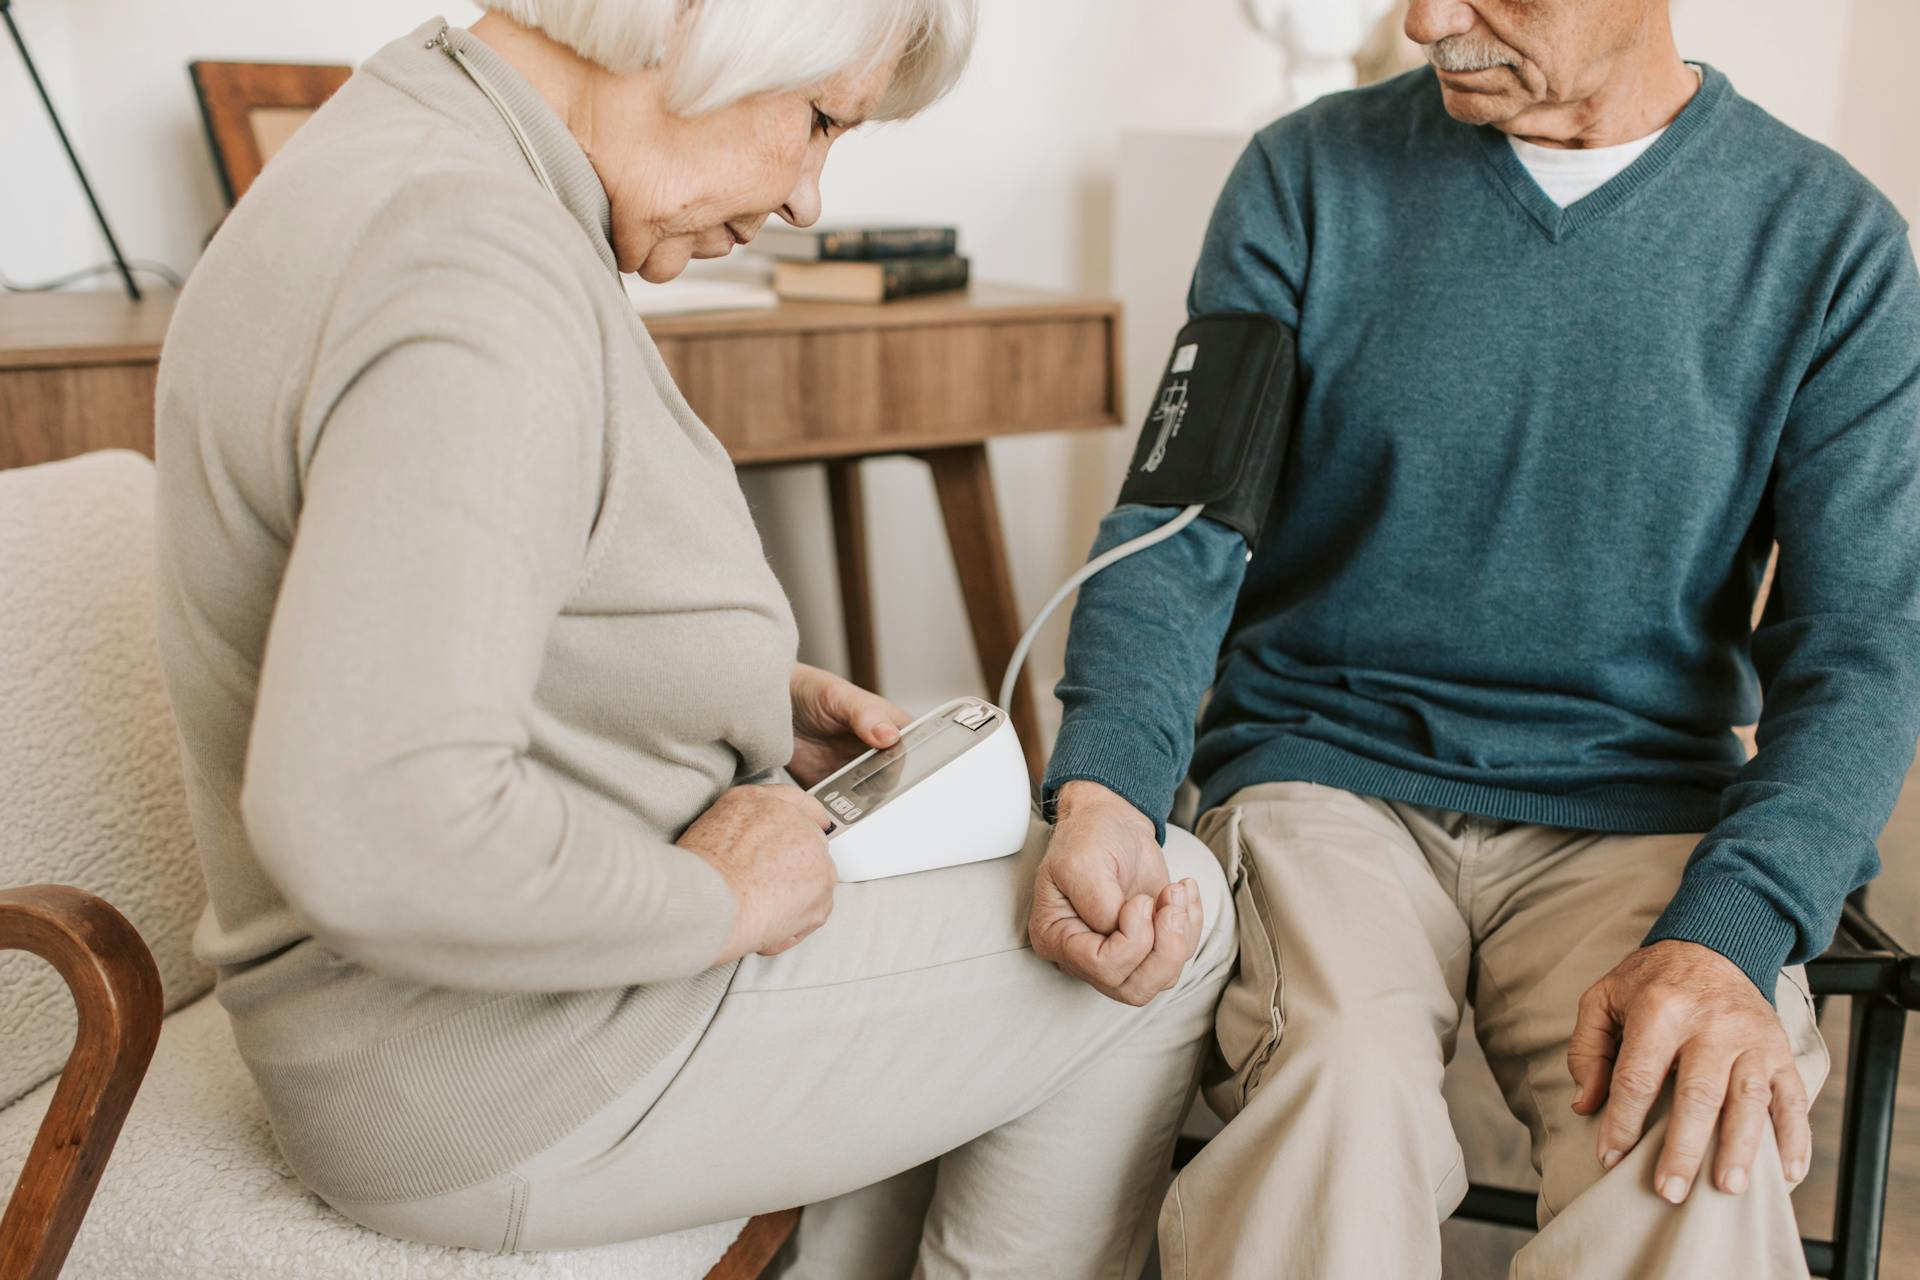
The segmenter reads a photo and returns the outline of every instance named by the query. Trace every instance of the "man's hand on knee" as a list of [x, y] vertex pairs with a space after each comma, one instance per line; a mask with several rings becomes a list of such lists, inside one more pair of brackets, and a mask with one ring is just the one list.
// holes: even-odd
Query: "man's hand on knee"
[[1154, 838], [1154, 825], [1129, 803], [1098, 783], [1074, 781], [1061, 788], [1056, 825], [1037, 875], [1028, 932], [1036, 953], [1114, 1000], [1142, 1006], [1175, 983], [1201, 936], [1204, 921], [1198, 885], [1192, 879], [1170, 884], [1164, 855]]
[[1574, 1111], [1591, 1116], [1604, 1105], [1597, 1156], [1609, 1170], [1640, 1140], [1649, 1111], [1672, 1074], [1673, 1096], [1667, 1138], [1655, 1168], [1654, 1188], [1676, 1205], [1688, 1196], [1716, 1128], [1720, 1138], [1713, 1178], [1722, 1191], [1737, 1194], [1746, 1190], [1754, 1157], [1771, 1122], [1787, 1178], [1795, 1185], [1805, 1177], [1810, 1156], [1809, 1101], [1778, 1014], [1740, 968], [1706, 946], [1669, 939], [1635, 951], [1581, 996], [1567, 1061], [1577, 1087]]

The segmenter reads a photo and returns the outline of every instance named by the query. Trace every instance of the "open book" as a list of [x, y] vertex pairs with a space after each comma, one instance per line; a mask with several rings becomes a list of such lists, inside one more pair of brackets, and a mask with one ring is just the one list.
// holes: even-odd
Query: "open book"
[[771, 285], [770, 270], [742, 264], [723, 264], [717, 260], [710, 264], [702, 261], [691, 262], [679, 278], [663, 284], [648, 283], [635, 273], [621, 276], [628, 297], [640, 315], [649, 316], [705, 312], [770, 309], [778, 305], [778, 297]]

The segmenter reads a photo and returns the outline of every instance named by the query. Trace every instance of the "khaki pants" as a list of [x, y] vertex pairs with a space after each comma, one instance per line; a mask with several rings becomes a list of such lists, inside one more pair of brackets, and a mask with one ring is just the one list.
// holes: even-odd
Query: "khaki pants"
[[[1667, 1126], [1663, 1099], [1639, 1145], [1609, 1173], [1596, 1162], [1597, 1119], [1575, 1116], [1565, 1052], [1580, 994], [1636, 947], [1675, 889], [1697, 837], [1604, 835], [1505, 823], [1352, 795], [1307, 783], [1250, 787], [1204, 817], [1199, 831], [1229, 866], [1241, 931], [1241, 965], [1222, 1000], [1206, 1097], [1229, 1124], [1178, 1177], [1160, 1218], [1162, 1268], [1170, 1280], [1296, 1276], [1327, 1280], [1439, 1277], [1441, 1223], [1459, 1203], [1467, 1181], [1440, 1087], [1465, 1000], [1473, 1003], [1479, 1037], [1510, 1109], [1529, 1126], [1542, 1183], [1540, 1231], [1514, 1259], [1513, 1278], [1805, 1277], [1790, 1194], [1772, 1138], [1762, 1143], [1748, 1191], [1731, 1197], [1710, 1185], [1711, 1151], [1687, 1203], [1677, 1208], [1656, 1197], [1651, 1175]], [[1776, 987], [1777, 1006], [1810, 1093], [1823, 1082], [1828, 1063], [1801, 972], [1789, 969]]]
[[497, 1251], [574, 1249], [806, 1204], [791, 1271], [836, 1280], [915, 1273], [934, 1277], [1130, 1277], [1138, 1274], [1151, 1244], [1153, 1212], [1163, 1196], [1172, 1145], [1196, 1084], [1218, 994], [1231, 968], [1235, 934], [1225, 879], [1213, 855], [1189, 834], [1176, 832], [1167, 852], [1170, 874], [1199, 882], [1208, 930], [1177, 985], [1144, 1009], [1118, 1005], [1034, 957], [1025, 936], [1029, 896], [1047, 829], [1036, 822], [1026, 850], [1013, 858], [840, 887], [829, 924], [789, 953], [744, 960], [711, 1025], [672, 1060], [573, 1135], [504, 1176], [454, 1194], [401, 1204], [335, 1204], [352, 1219], [392, 1235]]

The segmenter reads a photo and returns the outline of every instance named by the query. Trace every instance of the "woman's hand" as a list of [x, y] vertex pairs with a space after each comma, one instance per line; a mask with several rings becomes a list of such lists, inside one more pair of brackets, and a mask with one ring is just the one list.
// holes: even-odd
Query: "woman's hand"
[[824, 833], [832, 821], [817, 800], [797, 788], [783, 785], [741, 785], [726, 791], [676, 842], [711, 863], [726, 880], [737, 902], [733, 924], [724, 948], [714, 963], [728, 963], [751, 952], [772, 956], [795, 945], [826, 921], [832, 910], [836, 877]]
[[899, 730], [912, 720], [900, 707], [833, 674], [805, 664], [796, 664], [789, 683], [795, 736], [795, 753], [787, 768], [803, 788], [813, 786], [865, 749], [890, 747], [899, 741]]

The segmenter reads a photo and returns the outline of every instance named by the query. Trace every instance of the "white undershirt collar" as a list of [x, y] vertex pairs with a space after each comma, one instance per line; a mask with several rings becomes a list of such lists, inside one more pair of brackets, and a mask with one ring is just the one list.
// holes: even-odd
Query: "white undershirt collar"
[[[1654, 145], [1666, 131], [1665, 126], [1643, 137], [1614, 146], [1590, 148], [1553, 148], [1537, 145], [1509, 135], [1508, 142], [1535, 182], [1556, 205], [1566, 208], [1598, 189], [1623, 171]], [[1689, 64], [1698, 76], [1703, 74], [1697, 65]]]

